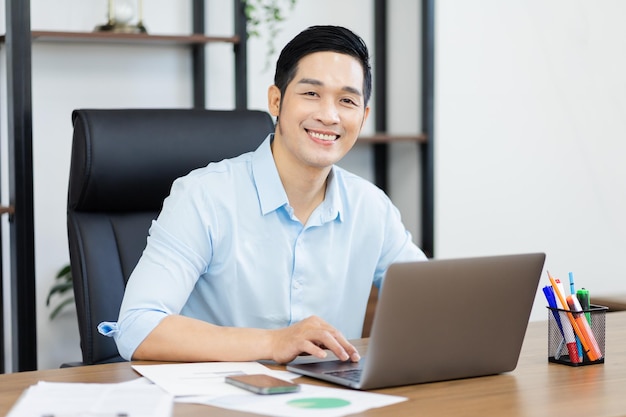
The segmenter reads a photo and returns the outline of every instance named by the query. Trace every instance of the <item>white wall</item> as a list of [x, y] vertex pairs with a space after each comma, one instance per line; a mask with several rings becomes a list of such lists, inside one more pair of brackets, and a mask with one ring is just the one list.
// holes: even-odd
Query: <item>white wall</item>
[[[436, 200], [435, 251], [438, 258], [532, 251], [547, 252], [546, 270], [564, 279], [571, 270], [579, 286], [589, 288], [592, 295], [626, 291], [623, 262], [626, 245], [626, 171], [623, 161], [626, 155], [626, 50], [626, 2], [615, 0], [511, 0], [505, 1], [483, 0], [465, 1], [439, 0], [436, 11]], [[545, 300], [537, 296], [532, 319], [546, 319]], [[549, 284], [544, 272], [542, 285]]]
[[[47, 43], [33, 44], [33, 139], [37, 304], [39, 369], [56, 368], [62, 363], [80, 359], [79, 339], [74, 312], [70, 311], [53, 321], [49, 322], [45, 299], [57, 270], [68, 262], [65, 210], [72, 129], [70, 116], [72, 109], [90, 107], [191, 107], [190, 56], [184, 47], [166, 46]], [[390, 131], [401, 134], [413, 134], [419, 131], [417, 56], [419, 44], [417, 34], [418, 6], [401, 0], [391, 0], [392, 35], [390, 87]], [[361, 35], [373, 50], [373, 8], [371, 0], [300, 0], [276, 40], [278, 49], [299, 31], [312, 24], [339, 24], [349, 27]], [[31, 0], [32, 30], [89, 31], [106, 20], [106, 0]], [[392, 197], [402, 212], [408, 229], [419, 237], [417, 205], [417, 146], [412, 143], [392, 146]], [[208, 106], [212, 108], [232, 108], [234, 104], [232, 84], [232, 45], [212, 44], [207, 47]], [[191, 30], [191, 1], [151, 0], [144, 2], [144, 22], [150, 32], [156, 34], [188, 34]], [[266, 55], [265, 40], [252, 39], [249, 44], [249, 108], [266, 109], [266, 92], [273, 79], [272, 71], [263, 71]], [[207, 0], [207, 33], [214, 35], [231, 35], [233, 30], [232, 0]], [[358, 144], [341, 165], [367, 178], [372, 178], [370, 148]], [[3, 201], [7, 201], [8, 189], [6, 185], [7, 154], [6, 114], [3, 110], [1, 118], [2, 139]], [[0, 109], [6, 109], [6, 93], [2, 87]], [[0, 27], [4, 33], [4, 0], [0, 12]], [[0, 73], [6, 75], [4, 54], [1, 54]], [[364, 133], [373, 133], [372, 115]], [[8, 274], [5, 274], [5, 289], [9, 289]], [[4, 218], [3, 232], [9, 231]], [[6, 304], [7, 318], [10, 306]]]

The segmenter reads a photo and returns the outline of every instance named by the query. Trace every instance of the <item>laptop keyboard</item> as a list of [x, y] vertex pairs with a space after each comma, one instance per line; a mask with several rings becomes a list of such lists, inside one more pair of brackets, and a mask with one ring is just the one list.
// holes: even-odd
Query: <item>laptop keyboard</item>
[[357, 382], [360, 381], [361, 377], [362, 369], [349, 369], [345, 370], [342, 370], [326, 372], [327, 375], [329, 375], [349, 380]]

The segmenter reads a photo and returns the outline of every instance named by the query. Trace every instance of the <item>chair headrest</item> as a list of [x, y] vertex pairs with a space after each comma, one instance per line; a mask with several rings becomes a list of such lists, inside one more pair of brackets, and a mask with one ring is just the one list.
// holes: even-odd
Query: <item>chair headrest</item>
[[73, 111], [72, 118], [74, 128], [68, 196], [68, 210], [79, 211], [159, 211], [164, 198], [168, 195], [173, 180], [209, 163], [236, 156], [256, 149], [274, 127], [271, 117], [265, 112], [249, 110], [224, 111], [196, 109], [81, 109]]

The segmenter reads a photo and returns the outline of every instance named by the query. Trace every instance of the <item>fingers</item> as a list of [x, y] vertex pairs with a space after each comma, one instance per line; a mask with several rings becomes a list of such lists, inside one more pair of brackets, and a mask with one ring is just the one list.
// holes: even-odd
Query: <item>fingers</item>
[[336, 329], [318, 317], [312, 316], [283, 330], [278, 334], [281, 336], [279, 342], [274, 344], [275, 349], [273, 357], [279, 362], [287, 362], [294, 359], [298, 355], [304, 353], [312, 355], [318, 358], [323, 359], [327, 357], [326, 349], [330, 350], [338, 359], [345, 361], [349, 360], [356, 362], [360, 360], [360, 356], [356, 348]]
[[328, 356], [324, 346], [321, 346], [308, 340], [304, 340], [302, 346], [301, 353], [298, 355], [307, 354], [316, 357], [320, 359], [324, 359]]
[[350, 360], [357, 363], [360, 359], [360, 356], [357, 350], [340, 332], [333, 328], [331, 330], [327, 330], [323, 332], [323, 338], [322, 342], [327, 349], [334, 353], [337, 358], [344, 361]]

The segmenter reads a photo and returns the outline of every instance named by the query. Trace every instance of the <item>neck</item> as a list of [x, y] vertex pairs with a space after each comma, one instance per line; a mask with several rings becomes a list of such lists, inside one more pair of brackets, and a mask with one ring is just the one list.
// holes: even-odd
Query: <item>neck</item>
[[325, 197], [326, 185], [326, 180], [324, 180], [319, 184], [314, 184], [303, 181], [291, 181], [288, 179], [284, 179], [280, 176], [287, 194], [290, 205], [293, 207], [296, 217], [305, 225], [312, 213], [323, 201]]
[[301, 164], [291, 163], [288, 158], [281, 157], [275, 153], [280, 150], [274, 150], [274, 158], [280, 178], [288, 198], [289, 204], [293, 207], [296, 217], [300, 220], [302, 224], [306, 224], [308, 219], [317, 206], [324, 200], [325, 196], [327, 179], [331, 169], [331, 167], [322, 168], [308, 167]]

